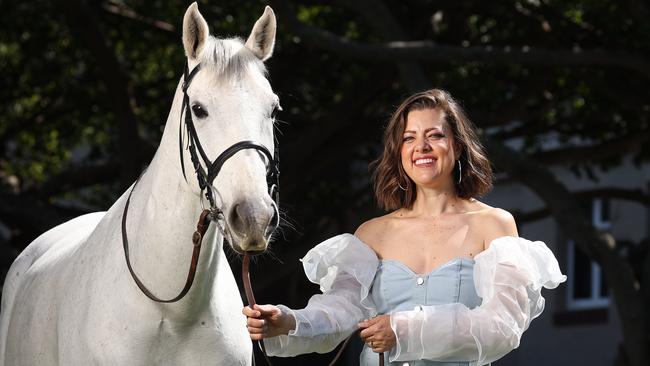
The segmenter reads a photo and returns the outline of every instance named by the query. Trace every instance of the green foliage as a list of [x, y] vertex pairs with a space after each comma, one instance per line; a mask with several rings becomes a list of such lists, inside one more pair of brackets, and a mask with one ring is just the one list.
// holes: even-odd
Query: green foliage
[[[115, 105], [102, 79], [106, 72], [92, 50], [70, 30], [70, 24], [51, 2], [36, 0], [0, 11], [0, 66], [4, 72], [0, 85], [0, 146], [2, 153], [0, 160], [0, 190], [10, 190], [8, 176], [18, 177], [18, 192], [37, 189], [53, 177], [81, 164], [101, 164], [117, 160], [121, 147]], [[283, 155], [283, 164], [294, 169], [282, 175], [291, 192], [283, 197], [290, 203], [308, 199], [314, 202], [314, 216], [325, 202], [334, 212], [354, 203], [370, 206], [367, 172], [358, 169], [375, 157], [382, 127], [395, 104], [408, 93], [393, 62], [369, 62], [346, 57], [306, 42], [284, 25], [291, 14], [278, 13], [279, 27], [274, 57], [268, 63], [271, 83], [281, 99], [284, 112], [279, 115], [280, 145], [290, 156]], [[447, 89], [463, 102], [476, 126], [502, 139], [521, 139], [527, 153], [541, 153], [547, 148], [550, 135], [560, 147], [572, 147], [575, 143], [602, 144], [647, 132], [650, 107], [646, 95], [649, 80], [623, 68], [584, 66], [553, 66], [543, 63], [492, 62], [488, 57], [473, 62], [421, 63], [436, 87]], [[386, 2], [390, 12], [412, 40], [432, 40], [439, 44], [462, 48], [487, 45], [500, 49], [542, 48], [552, 50], [604, 49], [648, 58], [650, 31], [633, 6], [614, 1], [571, 0], [559, 2], [537, 1], [486, 2]], [[121, 2], [87, 3], [109, 49], [113, 52], [126, 79], [133, 111], [149, 157], [159, 140], [184, 63], [180, 27], [187, 4], [159, 1], [127, 1], [126, 8], [137, 17], [119, 15], [107, 9]], [[373, 44], [385, 42], [367, 18], [345, 2], [302, 1], [294, 3], [298, 21], [356, 42]], [[199, 7], [215, 35], [246, 37], [263, 8], [263, 1], [199, 1]], [[106, 207], [122, 192], [116, 178], [96, 181], [90, 186], [59, 190], [46, 198], [52, 202], [92, 199], [94, 207]], [[595, 166], [608, 168], [618, 160], [611, 157], [574, 162], [577, 171]], [[638, 162], [648, 160], [648, 147], [636, 152]], [[366, 176], [365, 183], [359, 182], [359, 174]]]

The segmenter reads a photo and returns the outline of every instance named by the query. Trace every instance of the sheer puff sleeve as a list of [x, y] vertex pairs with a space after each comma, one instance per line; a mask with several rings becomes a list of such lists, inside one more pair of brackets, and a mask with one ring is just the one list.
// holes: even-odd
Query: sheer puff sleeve
[[309, 251], [301, 261], [309, 281], [320, 285], [323, 295], [313, 295], [304, 309], [294, 310], [282, 305], [277, 305], [282, 311], [292, 315], [296, 321], [296, 328], [288, 334], [265, 339], [266, 350], [270, 356], [288, 357], [311, 352], [325, 353], [331, 351], [342, 341], [357, 329], [357, 322], [375, 315], [374, 305], [368, 296], [379, 262], [374, 251], [352, 234], [342, 234], [326, 240]]
[[541, 241], [532, 242], [518, 237], [501, 237], [492, 241], [489, 248], [475, 256], [474, 283], [478, 296], [482, 298], [482, 304], [471, 310], [459, 303], [421, 307], [422, 311], [406, 311], [391, 313], [391, 326], [397, 337], [397, 345], [389, 354], [389, 361], [426, 359], [440, 361], [470, 361], [470, 365], [484, 365], [500, 358], [518, 346], [522, 335], [533, 319], [540, 315], [544, 308], [544, 299], [541, 294], [541, 287], [552, 289], [567, 279], [560, 271], [557, 261], [550, 249]]

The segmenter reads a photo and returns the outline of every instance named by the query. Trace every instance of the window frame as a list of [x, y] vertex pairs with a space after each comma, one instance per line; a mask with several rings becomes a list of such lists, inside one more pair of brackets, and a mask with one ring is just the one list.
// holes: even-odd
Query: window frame
[[[569, 239], [567, 242], [567, 269], [568, 275], [567, 288], [568, 292], [567, 297], [567, 310], [581, 310], [605, 308], [610, 305], [610, 298], [609, 294], [602, 296], [601, 291], [604, 279], [600, 266], [591, 259], [591, 287], [590, 291], [591, 295], [589, 298], [574, 298], [575, 263], [576, 248], [574, 240]], [[598, 230], [603, 231], [607, 231], [611, 230], [611, 214], [606, 215], [609, 218], [605, 218], [603, 207], [604, 198], [595, 198], [591, 200], [591, 220], [594, 227]], [[607, 202], [609, 206], [612, 202]]]

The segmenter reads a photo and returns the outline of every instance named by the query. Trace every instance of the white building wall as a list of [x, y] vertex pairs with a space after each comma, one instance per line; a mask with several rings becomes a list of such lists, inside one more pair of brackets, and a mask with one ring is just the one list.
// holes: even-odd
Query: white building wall
[[[605, 317], [601, 321], [568, 323], [557, 320], [561, 317], [579, 317], [581, 313], [568, 309], [567, 293], [568, 287], [566, 282], [553, 291], [545, 290], [546, 306], [543, 314], [533, 322], [523, 337], [519, 348], [494, 364], [504, 366], [514, 365], [537, 366], [613, 365], [619, 344], [623, 338], [615, 306], [610, 296], [610, 305], [598, 311]], [[558, 179], [572, 192], [609, 188], [640, 189], [647, 194], [650, 180], [650, 165], [636, 167], [627, 159], [622, 165], [607, 172], [597, 171], [598, 182], [584, 177], [577, 177], [568, 169], [560, 167], [552, 169]], [[636, 243], [649, 236], [650, 213], [646, 207], [639, 203], [626, 200], [612, 199], [610, 204], [611, 212], [611, 232], [617, 240], [629, 240]], [[481, 200], [491, 205], [504, 208], [509, 211], [530, 212], [543, 208], [543, 203], [535, 194], [526, 187], [517, 183], [502, 183], [496, 185], [494, 190]], [[519, 226], [520, 236], [533, 240], [540, 240], [545, 242], [557, 256], [563, 273], [567, 273], [567, 250], [566, 236], [560, 232], [552, 216], [528, 223]]]

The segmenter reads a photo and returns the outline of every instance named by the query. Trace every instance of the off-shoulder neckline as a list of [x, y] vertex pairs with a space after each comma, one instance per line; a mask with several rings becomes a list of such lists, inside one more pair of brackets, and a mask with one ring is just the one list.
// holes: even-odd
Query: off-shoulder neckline
[[400, 263], [404, 267], [414, 274], [418, 276], [425, 276], [434, 273], [442, 267], [450, 264], [450, 262], [457, 261], [461, 259], [470, 260], [474, 262], [485, 253], [490, 251], [494, 242], [506, 239], [523, 239], [518, 236], [502, 236], [492, 239], [489, 244], [488, 248], [476, 254], [473, 258], [462, 257], [457, 257], [453, 258], [428, 272], [424, 274], [419, 274], [414, 271], [408, 266], [402, 262], [398, 260], [394, 259], [381, 259], [377, 254], [372, 247], [353, 234], [346, 234], [351, 236], [357, 240], [369, 249], [375, 256], [379, 262], [383, 261], [388, 260]]
[[472, 264], [476, 261], [472, 258], [464, 257], [455, 257], [438, 266], [427, 272], [421, 273], [415, 272], [412, 268], [401, 261], [396, 259], [378, 259], [382, 263], [391, 263], [395, 264], [402, 269], [408, 273], [416, 277], [427, 277], [432, 275], [444, 269], [449, 267], [458, 262], [469, 262]]
[[[507, 239], [509, 238], [514, 239], [526, 239], [519, 236], [513, 236], [505, 235], [507, 236], [502, 236], [495, 238], [494, 239], [490, 241], [489, 247], [491, 247], [492, 243], [493, 243], [498, 240]], [[343, 234], [338, 235], [341, 236], [350, 236], [362, 243], [374, 252], [374, 251], [371, 246], [366, 243], [360, 239], [360, 238], [353, 234], [349, 233], [345, 233]], [[484, 250], [477, 254], [478, 255], [488, 250], [489, 250], [489, 248]]]

